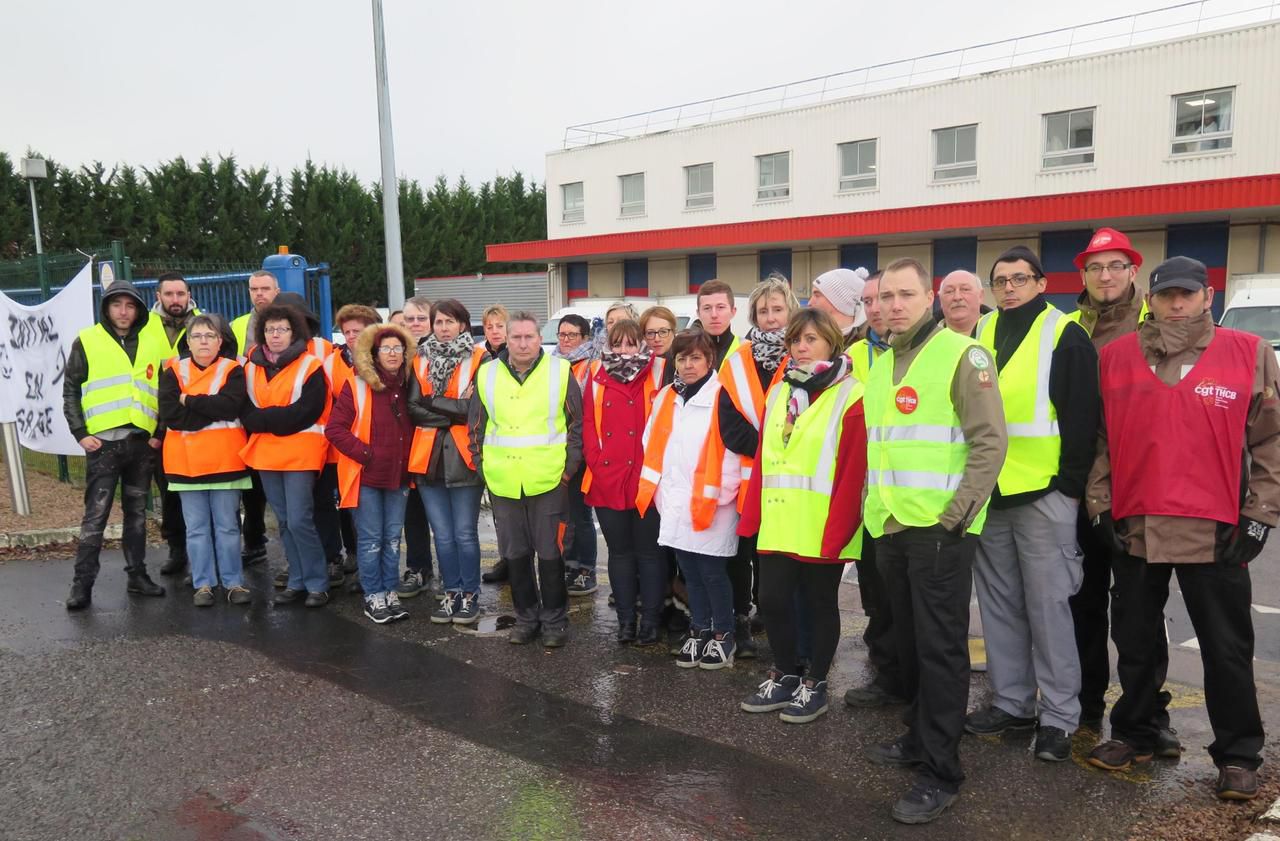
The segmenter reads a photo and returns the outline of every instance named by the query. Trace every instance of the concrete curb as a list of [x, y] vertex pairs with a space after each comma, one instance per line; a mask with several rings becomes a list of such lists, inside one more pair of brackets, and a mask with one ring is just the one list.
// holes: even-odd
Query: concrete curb
[[[32, 549], [74, 542], [79, 538], [79, 527], [65, 527], [4, 533], [0, 533], [0, 548], [23, 548]], [[104, 540], [119, 540], [122, 535], [122, 524], [108, 524], [104, 532]]]

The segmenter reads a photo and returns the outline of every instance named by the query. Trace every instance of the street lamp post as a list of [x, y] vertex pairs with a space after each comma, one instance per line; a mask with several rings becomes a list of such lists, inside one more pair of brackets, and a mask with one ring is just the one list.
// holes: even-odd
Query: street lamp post
[[381, 172], [387, 279], [387, 292], [388, 306], [392, 311], [403, 308], [405, 298], [397, 181], [394, 158], [382, 4], [381, 0], [372, 0], [375, 60], [381, 160]]

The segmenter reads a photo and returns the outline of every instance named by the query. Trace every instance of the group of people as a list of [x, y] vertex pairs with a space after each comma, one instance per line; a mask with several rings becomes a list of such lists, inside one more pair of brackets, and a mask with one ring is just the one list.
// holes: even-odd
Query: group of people
[[[163, 492], [170, 573], [190, 563], [195, 605], [212, 605], [219, 584], [231, 604], [250, 602], [241, 567], [265, 553], [259, 493], [274, 510], [289, 567], [273, 602], [321, 607], [342, 575], [343, 532], [352, 537], [365, 615], [376, 624], [407, 617], [401, 598], [437, 591], [431, 622], [471, 624], [481, 616], [478, 517], [487, 492], [501, 559], [483, 580], [509, 581], [516, 620], [509, 642], [559, 647], [568, 641], [568, 597], [596, 590], [595, 520], [605, 538], [618, 644], [656, 645], [674, 621], [684, 623], [671, 651], [679, 668], [718, 670], [760, 653], [751, 622], [761, 620], [772, 659], [761, 683], [740, 709], [804, 724], [828, 712], [828, 677], [840, 637], [839, 587], [846, 563], [856, 564], [872, 680], [844, 693], [850, 707], [904, 705], [902, 736], [868, 751], [873, 762], [911, 769], [914, 781], [892, 809], [901, 823], [932, 822], [959, 796], [961, 735], [1033, 731], [1036, 758], [1063, 762], [1079, 729], [1102, 734], [1111, 632], [1122, 694], [1088, 763], [1114, 772], [1183, 750], [1169, 721], [1163, 610], [1176, 573], [1201, 649], [1219, 797], [1254, 798], [1263, 734], [1253, 677], [1249, 568], [1280, 516], [1280, 369], [1266, 341], [1212, 323], [1212, 289], [1203, 263], [1173, 256], [1153, 269], [1145, 298], [1134, 283], [1143, 259], [1123, 233], [1102, 227], [1075, 260], [1084, 287], [1071, 314], [1045, 300], [1046, 275], [1034, 250], [1014, 246], [995, 259], [985, 283], [967, 271], [945, 276], [936, 305], [932, 277], [917, 260], [899, 258], [877, 273], [838, 268], [818, 275], [803, 309], [785, 278], [774, 275], [751, 290], [748, 333], [734, 336], [735, 290], [713, 279], [697, 291], [697, 323], [682, 328], [670, 309], [614, 304], [597, 328], [577, 314], [559, 320], [556, 349], [544, 352], [537, 318], [494, 306], [483, 312], [484, 343], [472, 339], [470, 314], [459, 301], [412, 299], [386, 323], [368, 306], [344, 305], [335, 318], [346, 345], [330, 346], [302, 298], [280, 292], [269, 272], [249, 278], [254, 311], [232, 323], [196, 310], [181, 276], [162, 275], [153, 312], [126, 280], [103, 290], [101, 323], [80, 333], [67, 364], [64, 411], [89, 458], [85, 515], [68, 610], [88, 606], [115, 483], [122, 483], [129, 593], [164, 595], [145, 572], [143, 507], [157, 463]], [[986, 643], [991, 703], [968, 713], [970, 601], [975, 589]]]

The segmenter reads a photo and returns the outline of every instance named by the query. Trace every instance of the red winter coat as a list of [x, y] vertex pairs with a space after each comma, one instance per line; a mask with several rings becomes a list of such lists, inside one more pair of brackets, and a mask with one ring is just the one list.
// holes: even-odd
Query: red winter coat
[[[583, 451], [586, 464], [593, 476], [592, 485], [584, 498], [587, 505], [618, 510], [634, 509], [640, 474], [644, 459], [642, 440], [648, 409], [643, 388], [653, 366], [651, 361], [630, 383], [621, 383], [600, 368], [594, 378], [597, 388], [588, 385], [583, 394]], [[596, 429], [594, 397], [601, 392], [604, 400], [601, 419], [603, 434]]]

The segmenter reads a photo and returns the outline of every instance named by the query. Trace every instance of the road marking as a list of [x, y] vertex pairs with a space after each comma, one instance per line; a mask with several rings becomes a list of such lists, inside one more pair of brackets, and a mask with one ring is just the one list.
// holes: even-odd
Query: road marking
[[1263, 605], [1253, 604], [1251, 609], [1261, 614], [1280, 614], [1280, 608], [1272, 607]]
[[1194, 637], [1180, 644], [1180, 646], [1197, 650], [1201, 649], [1198, 639], [1198, 638]]

